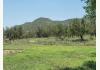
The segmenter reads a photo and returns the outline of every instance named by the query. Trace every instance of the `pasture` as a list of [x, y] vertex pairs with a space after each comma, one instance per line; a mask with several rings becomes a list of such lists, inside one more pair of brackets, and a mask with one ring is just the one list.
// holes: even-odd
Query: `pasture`
[[[10, 43], [4, 43], [4, 70], [96, 70], [95, 65], [96, 65], [95, 61], [96, 63], [96, 53], [95, 40], [84, 42], [67, 42], [67, 44], [64, 40], [64, 42], [57, 41], [56, 42], [54, 38], [49, 38], [51, 39], [45, 38], [38, 38], [32, 39], [33, 38], [29, 39], [24, 39], [16, 40], [12, 43], [8, 44]], [[52, 41], [54, 42], [51, 42]]]

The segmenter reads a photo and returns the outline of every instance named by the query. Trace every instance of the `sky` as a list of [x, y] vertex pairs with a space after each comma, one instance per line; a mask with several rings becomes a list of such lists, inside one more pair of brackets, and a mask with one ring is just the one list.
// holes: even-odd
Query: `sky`
[[83, 17], [85, 13], [83, 7], [84, 5], [82, 1], [80, 0], [4, 0], [3, 6], [4, 8], [4, 14], [3, 12], [4, 18], [3, 16], [4, 20], [4, 27], [8, 26], [8, 27], [16, 25], [18, 25], [22, 24], [26, 22], [31, 22], [36, 19], [40, 17], [51, 18], [49, 19], [56, 20], [63, 20], [73, 18], [79, 18]]

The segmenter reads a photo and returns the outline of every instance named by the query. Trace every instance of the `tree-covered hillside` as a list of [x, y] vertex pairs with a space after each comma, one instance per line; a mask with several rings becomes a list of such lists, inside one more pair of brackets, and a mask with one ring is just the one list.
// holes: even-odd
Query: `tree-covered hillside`
[[82, 18], [76, 18], [60, 21], [50, 20], [52, 19], [46, 18], [41, 17], [31, 22], [27, 22], [21, 25], [17, 25], [10, 28], [8, 28], [4, 29], [4, 34], [5, 38], [7, 38], [11, 40], [11, 39], [15, 40], [14, 39], [26, 38], [39, 37], [48, 37], [52, 36], [54, 37], [58, 37], [58, 38], [63, 40], [66, 36], [71, 37], [76, 36], [80, 37], [81, 40], [85, 40], [83, 38], [83, 36], [88, 34], [92, 35], [96, 35], [94, 34], [96, 33], [94, 29], [95, 27], [96, 26], [92, 25], [89, 21], [88, 22], [86, 17]]

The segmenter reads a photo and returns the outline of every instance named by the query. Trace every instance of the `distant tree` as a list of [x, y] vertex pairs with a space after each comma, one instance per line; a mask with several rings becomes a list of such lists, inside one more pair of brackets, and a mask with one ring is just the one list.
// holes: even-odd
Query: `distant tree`
[[71, 22], [68, 24], [67, 25], [65, 29], [65, 36], [70, 37], [76, 36], [75, 35], [73, 31], [72, 24], [73, 23], [71, 19]]
[[79, 20], [79, 18], [78, 20], [77, 18], [73, 20], [73, 23], [71, 23], [70, 28], [71, 35], [78, 36], [80, 36], [81, 41], [85, 40], [84, 39], [83, 37], [85, 33], [85, 23], [84, 19]]
[[86, 35], [86, 24], [84, 19], [82, 17], [80, 24], [79, 28], [80, 27], [79, 35], [82, 41], [83, 39], [84, 41], [83, 37], [85, 33]]
[[90, 34], [92, 36], [96, 36], [96, 24], [92, 23], [91, 22], [90, 18], [87, 17], [89, 16], [85, 16], [82, 18], [86, 21], [85, 22], [86, 27], [85, 27], [87, 34]]
[[14, 33], [14, 39], [21, 39], [23, 35], [23, 31], [21, 26], [16, 26], [12, 27], [12, 28], [14, 32], [13, 35]]
[[8, 38], [10, 40], [21, 39], [22, 37], [22, 33], [23, 35], [22, 31], [23, 33], [22, 28], [21, 26], [13, 26], [15, 27], [8, 28], [8, 27], [4, 30], [4, 34], [5, 38]]
[[14, 36], [15, 32], [14, 32], [13, 28], [8, 28], [7, 26], [5, 33], [6, 39], [7, 37], [10, 41], [13, 40], [14, 40]]
[[23, 35], [23, 31], [22, 26], [18, 26], [17, 30], [15, 31], [19, 34], [17, 34], [19, 39], [21, 39]]
[[56, 36], [60, 39], [63, 40], [65, 35], [65, 30], [63, 25], [61, 24], [57, 24], [56, 32]]

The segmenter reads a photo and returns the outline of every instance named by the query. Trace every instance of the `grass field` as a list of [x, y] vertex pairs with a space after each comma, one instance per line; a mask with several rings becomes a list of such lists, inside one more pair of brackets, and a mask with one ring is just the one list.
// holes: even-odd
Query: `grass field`
[[[26, 40], [17, 40], [10, 44], [4, 44], [4, 70], [97, 70], [95, 69], [96, 59], [95, 61], [96, 57], [96, 48], [95, 46], [91, 44], [92, 45], [85, 45], [87, 44], [83, 45], [79, 46], [80, 45], [65, 45], [59, 44], [61, 45], [53, 44], [41, 44], [39, 39], [28, 39]], [[42, 42], [47, 41], [47, 39], [43, 39], [44, 41]], [[38, 45], [37, 43], [38, 40]]]

